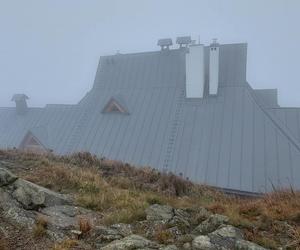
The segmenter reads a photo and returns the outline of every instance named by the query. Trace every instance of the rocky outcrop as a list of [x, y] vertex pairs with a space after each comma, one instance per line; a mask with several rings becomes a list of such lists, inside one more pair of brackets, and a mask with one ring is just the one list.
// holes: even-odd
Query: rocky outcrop
[[18, 178], [9, 171], [3, 168], [0, 168], [0, 179], [1, 183], [0, 190], [0, 211], [2, 216], [28, 228], [33, 228], [37, 218], [42, 216], [47, 222], [47, 230], [49, 235], [56, 239], [63, 239], [67, 234], [71, 235], [71, 230], [78, 228], [79, 219], [84, 218], [92, 223], [97, 218], [96, 213], [89, 210], [72, 205], [72, 201], [69, 197], [62, 195], [22, 179]]
[[[75, 206], [72, 201], [68, 196], [60, 194], [19, 178], [4, 168], [0, 168], [0, 210], [1, 216], [9, 219], [29, 228], [33, 228], [36, 222], [36, 218], [41, 217], [47, 222], [47, 233], [52, 239], [59, 240], [67, 237], [81, 239], [88, 244], [92, 249], [113, 250], [176, 250], [180, 249], [193, 250], [262, 250], [265, 249], [253, 243], [244, 240], [243, 232], [239, 229], [230, 225], [229, 220], [226, 216], [216, 214], [212, 214], [204, 208], [199, 208], [197, 211], [200, 224], [196, 226], [189, 210], [180, 209], [176, 209], [170, 206], [155, 204], [150, 206], [145, 210], [146, 216], [146, 220], [136, 222], [130, 225], [121, 223], [108, 226], [101, 225], [97, 221], [101, 214], [84, 208]], [[88, 230], [81, 230], [79, 223], [83, 219], [89, 226]], [[143, 236], [137, 235], [137, 232]]]

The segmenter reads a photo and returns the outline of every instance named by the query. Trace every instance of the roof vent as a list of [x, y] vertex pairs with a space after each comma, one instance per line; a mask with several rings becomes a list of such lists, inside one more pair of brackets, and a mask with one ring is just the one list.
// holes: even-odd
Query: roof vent
[[180, 48], [185, 47], [187, 47], [187, 45], [192, 43], [191, 37], [189, 36], [185, 36], [181, 37], [177, 37], [176, 42], [176, 43], [180, 45]]
[[161, 47], [161, 50], [169, 50], [169, 47], [173, 45], [172, 39], [171, 38], [168, 38], [164, 39], [159, 39], [157, 45]]
[[28, 99], [30, 98], [24, 94], [16, 94], [12, 97], [11, 101], [14, 101], [16, 104], [16, 111], [18, 115], [22, 115], [26, 113], [28, 111], [27, 100]]

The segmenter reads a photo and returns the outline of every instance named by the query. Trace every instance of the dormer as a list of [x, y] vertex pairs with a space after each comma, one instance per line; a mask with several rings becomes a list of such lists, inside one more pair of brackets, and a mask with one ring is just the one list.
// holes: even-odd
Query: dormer
[[120, 101], [120, 98], [115, 97], [111, 97], [110, 99], [105, 106], [102, 111], [102, 113], [107, 114], [122, 114], [129, 115], [129, 113], [127, 109], [123, 103], [124, 102]]

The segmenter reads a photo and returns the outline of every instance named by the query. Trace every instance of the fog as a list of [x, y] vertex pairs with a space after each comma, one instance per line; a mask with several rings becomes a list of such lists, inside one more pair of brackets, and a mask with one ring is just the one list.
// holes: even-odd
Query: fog
[[251, 86], [255, 88], [278, 88], [279, 102], [281, 106], [300, 106], [300, 78], [299, 74], [300, 42], [300, 0], [250, 0], [246, 1], [236, 0], [200, 0], [106, 0], [63, 0], [0, 0], [0, 106], [14, 106], [10, 99], [14, 93], [24, 93], [30, 97], [29, 106], [43, 106], [48, 103], [77, 103], [92, 86], [99, 58], [102, 55], [114, 54], [118, 51], [124, 53], [150, 51], [159, 49], [156, 44], [159, 38], [170, 37], [174, 39], [178, 36], [189, 35], [198, 40], [199, 35], [202, 43], [209, 44], [212, 38], [217, 38], [220, 43], [231, 43], [248, 42], [248, 56], [247, 79]]

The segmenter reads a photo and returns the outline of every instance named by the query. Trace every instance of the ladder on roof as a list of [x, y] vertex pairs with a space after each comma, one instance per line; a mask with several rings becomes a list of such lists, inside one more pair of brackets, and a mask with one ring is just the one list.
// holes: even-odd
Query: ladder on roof
[[73, 132], [72, 132], [70, 137], [71, 137], [68, 141], [66, 148], [66, 153], [68, 154], [75, 153], [78, 149], [78, 145], [80, 141], [81, 137], [82, 134], [87, 124], [89, 116], [89, 111], [88, 113], [89, 108], [89, 104], [88, 106], [83, 112], [83, 113], [77, 122], [77, 124], [75, 127]]
[[185, 94], [185, 90], [181, 89], [176, 101], [176, 106], [174, 115], [171, 128], [167, 145], [166, 155], [164, 161], [163, 166], [163, 170], [164, 172], [168, 172], [169, 167], [172, 166], [173, 162], [173, 154], [176, 138], [178, 134], [178, 130], [180, 125], [181, 118], [182, 108], [184, 102]]

